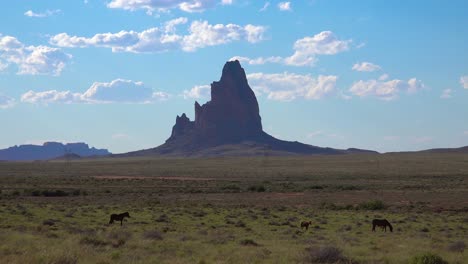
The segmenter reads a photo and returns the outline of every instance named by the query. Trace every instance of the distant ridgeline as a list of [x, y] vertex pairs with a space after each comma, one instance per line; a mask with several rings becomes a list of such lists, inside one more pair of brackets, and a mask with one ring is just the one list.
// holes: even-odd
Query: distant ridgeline
[[342, 154], [362, 152], [375, 152], [366, 150], [354, 149], [342, 150], [338, 149], [318, 147], [297, 142], [284, 141], [276, 138], [263, 131], [259, 107], [255, 94], [249, 86], [245, 71], [237, 60], [227, 62], [224, 66], [220, 80], [211, 83], [211, 100], [202, 105], [195, 101], [195, 120], [191, 121], [185, 114], [176, 117], [176, 123], [173, 127], [171, 135], [164, 144], [155, 148], [127, 153], [118, 156], [215, 156], [242, 156], [265, 155], [285, 155], [334, 154]]
[[51, 159], [73, 157], [73, 158], [84, 157], [110, 155], [111, 153], [106, 149], [97, 149], [93, 147], [91, 149], [86, 143], [70, 143], [64, 144], [57, 142], [47, 142], [42, 145], [25, 145], [15, 146], [5, 149], [0, 149], [0, 160], [20, 161], [33, 160], [47, 160]]

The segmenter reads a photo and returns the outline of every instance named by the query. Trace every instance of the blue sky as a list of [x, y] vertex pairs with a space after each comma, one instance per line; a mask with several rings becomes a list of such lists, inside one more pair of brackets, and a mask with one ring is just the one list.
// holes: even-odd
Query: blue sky
[[282, 139], [295, 140], [314, 145], [341, 148], [356, 147], [383, 151], [416, 150], [437, 147], [456, 147], [468, 145], [468, 1], [391, 1], [377, 0], [343, 1], [323, 0], [297, 1], [209, 0], [40, 0], [23, 0], [2, 2], [0, 12], [0, 119], [2, 126], [0, 148], [27, 143], [41, 143], [45, 141], [82, 142], [117, 153], [153, 147], [162, 143], [169, 137], [176, 115], [184, 112], [193, 119], [195, 99], [202, 103], [209, 100], [209, 84], [219, 79], [224, 62], [233, 59], [239, 59], [258, 98], [264, 130]]

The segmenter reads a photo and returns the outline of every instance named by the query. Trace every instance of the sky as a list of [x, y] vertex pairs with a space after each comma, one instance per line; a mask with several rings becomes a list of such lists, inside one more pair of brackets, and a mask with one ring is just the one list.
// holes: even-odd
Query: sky
[[246, 72], [250, 85], [257, 95], [264, 130], [277, 138], [326, 147], [343, 148], [356, 147], [383, 152], [417, 150], [442, 147], [460, 147], [468, 144], [468, 0], [419, 0], [409, 1], [363, 0], [356, 1], [320, 0], [288, 1], [238, 0], [24, 0], [20, 1], [4, 1], [0, 6], [0, 119], [1, 128], [0, 149], [23, 144], [41, 144], [46, 141], [81, 142], [116, 153], [145, 149], [160, 145], [169, 137], [177, 115], [185, 112], [193, 121], [195, 100], [204, 104], [209, 98], [209, 85], [220, 78], [225, 61], [238, 59]]

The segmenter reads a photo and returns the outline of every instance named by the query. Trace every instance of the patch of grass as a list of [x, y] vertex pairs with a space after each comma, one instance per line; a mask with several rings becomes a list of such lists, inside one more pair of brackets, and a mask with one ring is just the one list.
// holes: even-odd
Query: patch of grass
[[409, 264], [448, 264], [448, 262], [438, 255], [431, 253], [422, 253], [424, 254], [417, 255], [410, 259]]
[[151, 240], [163, 240], [164, 238], [161, 232], [157, 230], [151, 230], [143, 232], [143, 238]]
[[447, 250], [453, 252], [458, 252], [463, 253], [466, 248], [466, 245], [464, 241], [457, 241], [448, 245]]
[[304, 259], [306, 263], [350, 263], [343, 255], [341, 249], [338, 248], [333, 246], [325, 246], [323, 247], [312, 247], [306, 248], [305, 259]]

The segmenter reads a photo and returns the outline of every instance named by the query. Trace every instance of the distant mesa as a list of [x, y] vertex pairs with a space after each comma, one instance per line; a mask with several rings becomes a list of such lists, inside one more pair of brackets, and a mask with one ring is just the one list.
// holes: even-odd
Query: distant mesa
[[5, 149], [0, 149], [0, 160], [18, 161], [37, 160], [64, 159], [77, 159], [81, 157], [86, 157], [110, 155], [111, 153], [106, 149], [97, 149], [93, 147], [90, 148], [86, 143], [70, 143], [64, 144], [57, 142], [47, 142], [42, 145], [25, 145], [15, 146]]
[[238, 60], [227, 62], [224, 66], [220, 80], [211, 84], [211, 100], [202, 105], [195, 101], [195, 120], [191, 121], [184, 113], [176, 118], [176, 122], [172, 129], [172, 133], [165, 143], [155, 148], [127, 153], [123, 156], [139, 156], [154, 155], [177, 156], [247, 156], [256, 155], [333, 154], [361, 153], [365, 152], [374, 153], [374, 151], [355, 149], [344, 150], [318, 147], [297, 142], [290, 142], [277, 139], [263, 131], [259, 107], [255, 94], [249, 85], [245, 72]]

